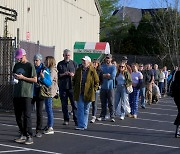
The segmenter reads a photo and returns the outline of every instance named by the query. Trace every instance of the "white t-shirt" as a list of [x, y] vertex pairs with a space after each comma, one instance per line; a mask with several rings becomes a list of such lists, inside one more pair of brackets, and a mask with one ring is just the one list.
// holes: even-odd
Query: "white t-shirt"
[[132, 72], [131, 75], [132, 79], [132, 83], [137, 84], [139, 83], [140, 76], [143, 76], [141, 72], [137, 71], [139, 72]]
[[165, 76], [165, 75], [162, 71], [159, 75], [159, 82], [164, 82]]

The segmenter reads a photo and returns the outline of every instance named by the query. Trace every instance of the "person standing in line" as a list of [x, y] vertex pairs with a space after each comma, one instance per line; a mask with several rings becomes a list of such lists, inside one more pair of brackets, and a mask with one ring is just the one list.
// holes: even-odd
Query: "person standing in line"
[[[141, 99], [141, 103], [139, 104], [141, 104], [141, 108], [144, 109], [145, 109], [146, 100], [145, 97], [146, 92], [145, 81], [143, 77], [143, 81], [142, 84], [140, 88], [140, 93], [139, 94]], [[144, 78], [145, 74], [145, 73], [143, 64], [139, 64], [139, 70], [142, 74]]]
[[117, 113], [120, 115], [120, 119], [123, 120], [124, 120], [125, 116], [125, 112], [128, 116], [129, 112], [128, 110], [127, 112], [126, 103], [127, 101], [126, 100], [128, 96], [127, 92], [127, 88], [125, 87], [130, 87], [128, 86], [132, 85], [132, 81], [130, 73], [128, 72], [126, 67], [125, 64], [126, 63], [121, 62], [117, 67], [116, 83], [115, 100], [115, 114], [117, 111], [118, 106], [120, 107], [119, 112], [121, 113]]
[[47, 86], [47, 87], [51, 86], [52, 82], [51, 80], [50, 73], [49, 69], [45, 66], [44, 65], [42, 62], [43, 56], [39, 53], [34, 56], [34, 65], [36, 70], [37, 76], [37, 83], [34, 84], [34, 89], [32, 102], [32, 106], [33, 108], [35, 104], [36, 106], [36, 132], [35, 137], [39, 137], [38, 138], [42, 137], [42, 133], [43, 119], [43, 110], [44, 98], [41, 98], [40, 95], [40, 86], [43, 85]]
[[55, 57], [49, 56], [47, 56], [44, 63], [46, 67], [50, 70], [50, 75], [52, 83], [52, 84], [49, 89], [49, 93], [51, 94], [51, 97], [45, 99], [45, 108], [47, 115], [48, 119], [47, 120], [47, 126], [45, 131], [44, 129], [44, 134], [54, 134], [53, 126], [54, 124], [54, 118], [52, 106], [53, 104], [53, 96], [54, 98], [59, 90], [58, 89], [58, 77], [57, 73], [56, 62], [54, 58]]
[[172, 92], [172, 96], [174, 97], [174, 101], [177, 107], [178, 111], [178, 112], [177, 116], [174, 122], [174, 125], [176, 125], [175, 137], [178, 138], [180, 137], [180, 129], [179, 131], [180, 127], [179, 129], [180, 123], [180, 93], [179, 95], [180, 87], [180, 70], [178, 70], [173, 74], [175, 75], [173, 79], [172, 80], [172, 84], [171, 86], [172, 90], [171, 88]]
[[73, 95], [72, 79], [74, 76], [74, 74], [78, 66], [77, 63], [70, 59], [71, 55], [71, 51], [69, 49], [65, 49], [63, 53], [64, 60], [60, 61], [57, 66], [58, 74], [58, 83], [60, 96], [62, 107], [62, 108], [64, 119], [63, 125], [67, 125], [69, 124], [69, 120], [68, 103], [68, 97], [69, 99], [72, 107], [73, 115], [73, 119], [75, 123], [76, 126], [77, 124], [77, 117], [76, 113], [77, 109], [77, 105], [74, 100]]
[[15, 58], [19, 61], [14, 65], [13, 70], [13, 75], [15, 79], [15, 82], [13, 94], [13, 102], [15, 115], [17, 124], [19, 128], [20, 134], [20, 138], [19, 136], [16, 140], [15, 138], [15, 142], [19, 143], [23, 143], [29, 145], [29, 144], [33, 144], [33, 140], [32, 135], [33, 135], [32, 128], [32, 124], [31, 113], [32, 109], [31, 107], [31, 103], [33, 96], [33, 83], [35, 83], [37, 82], [37, 78], [36, 71], [33, 65], [29, 62], [28, 61], [26, 55], [26, 51], [23, 49], [21, 48], [17, 50], [16, 49]]
[[122, 62], [126, 64], [126, 67], [130, 74], [132, 73], [132, 68], [128, 65], [127, 61], [128, 63], [128, 59], [127, 56], [123, 56], [122, 58]]
[[164, 83], [163, 87], [165, 88], [163, 88], [164, 90], [163, 94], [164, 92], [164, 98], [167, 94], [168, 84], [168, 71], [166, 66], [163, 67], [163, 72], [165, 75]]
[[153, 71], [152, 69], [154, 76], [154, 81], [156, 85], [159, 85], [159, 80], [160, 70], [158, 69], [158, 65], [156, 64], [154, 64]]
[[151, 105], [152, 103], [152, 85], [154, 81], [154, 75], [152, 71], [151, 66], [150, 64], [146, 64], [146, 68], [145, 69], [143, 78], [144, 78], [146, 89], [146, 98], [147, 104]]
[[82, 130], [87, 129], [88, 123], [88, 119], [91, 102], [95, 101], [95, 93], [99, 86], [99, 78], [95, 68], [91, 65], [91, 58], [88, 56], [84, 56], [86, 57], [82, 58], [82, 66], [80, 66], [76, 71], [73, 80], [74, 96], [74, 100], [77, 101], [77, 122], [78, 124], [76, 128], [78, 130]]
[[111, 54], [107, 54], [105, 60], [105, 64], [101, 65], [101, 67], [103, 74], [103, 82], [101, 86], [100, 94], [101, 106], [101, 113], [99, 118], [97, 118], [98, 121], [102, 121], [106, 120], [105, 115], [106, 117], [107, 108], [107, 104], [108, 102], [108, 107], [109, 109], [111, 122], [115, 122], [114, 116], [114, 94], [115, 82], [114, 84], [116, 73], [116, 67], [111, 63], [112, 59], [112, 55]]
[[100, 87], [103, 81], [103, 75], [102, 71], [100, 67], [100, 63], [99, 60], [95, 59], [93, 61], [93, 65], [96, 70], [97, 73], [99, 78], [99, 87], [97, 91], [96, 90], [95, 101], [92, 102], [92, 118], [90, 122], [93, 123], [95, 122], [96, 118], [97, 109], [98, 97], [100, 92], [100, 88], [102, 87]]
[[139, 95], [140, 89], [141, 86], [143, 81], [143, 77], [142, 73], [138, 71], [138, 64], [134, 64], [136, 63], [132, 64], [132, 68], [133, 72], [131, 73], [132, 81], [133, 92], [129, 94], [129, 102], [131, 109], [131, 115], [132, 115], [131, 117], [136, 119], [137, 118], [138, 110]]
[[159, 88], [153, 81], [152, 94], [152, 103], [157, 104], [161, 95], [160, 92]]
[[117, 63], [115, 59], [112, 60], [112, 65], [116, 66], [117, 68]]
[[159, 77], [159, 81], [158, 85], [160, 92], [161, 96], [160, 97], [161, 99], [163, 92], [163, 87], [164, 83], [165, 75], [162, 69], [160, 69]]
[[[122, 58], [122, 62], [126, 64], [126, 67], [129, 73], [131, 74], [132, 72], [132, 68], [131, 68], [129, 64], [128, 66], [128, 60], [127, 56], [123, 56]], [[126, 104], [125, 102], [126, 106], [126, 108], [129, 112], [128, 113], [131, 111], [130, 110], [129, 97], [129, 95], [126, 100]], [[127, 115], [128, 116], [130, 114], [127, 114]]]

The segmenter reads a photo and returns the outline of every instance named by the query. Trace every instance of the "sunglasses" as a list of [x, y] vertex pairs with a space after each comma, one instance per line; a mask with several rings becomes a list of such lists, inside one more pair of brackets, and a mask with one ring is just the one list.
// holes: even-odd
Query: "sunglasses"
[[142, 67], [144, 66], [140, 66], [138, 67]]
[[71, 56], [69, 55], [64, 55], [67, 56]]
[[124, 68], [126, 66], [119, 66], [119, 68]]

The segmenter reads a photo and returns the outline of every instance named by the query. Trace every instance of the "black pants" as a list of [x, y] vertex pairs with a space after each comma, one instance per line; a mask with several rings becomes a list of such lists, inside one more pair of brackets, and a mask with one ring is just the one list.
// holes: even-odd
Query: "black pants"
[[177, 96], [174, 96], [174, 100], [178, 110], [178, 113], [176, 118], [174, 122], [174, 125], [180, 125], [180, 96], [179, 95], [175, 95]]
[[32, 99], [31, 98], [21, 97], [19, 98], [13, 98], [14, 110], [17, 124], [22, 135], [23, 134], [25, 136], [32, 136], [32, 126], [31, 111], [32, 111], [31, 104]]
[[110, 115], [111, 116], [109, 117], [114, 118], [114, 89], [106, 89], [108, 90], [104, 89], [101, 89], [100, 92], [101, 108], [101, 112], [100, 117], [104, 117], [104, 119], [107, 113], [107, 104], [109, 109]]
[[69, 123], [69, 119], [68, 106], [68, 97], [69, 99], [72, 107], [73, 115], [73, 119], [76, 124], [77, 122], [77, 106], [76, 102], [74, 102], [73, 90], [72, 89], [68, 90], [70, 89], [65, 90], [67, 89], [60, 89], [60, 96], [62, 107], [63, 114], [64, 118], [64, 121], [68, 121]]
[[42, 112], [43, 109], [44, 99], [42, 99], [38, 97], [33, 97], [32, 102], [32, 109], [35, 103], [36, 105], [36, 132], [41, 131], [42, 130], [43, 122], [43, 110]]

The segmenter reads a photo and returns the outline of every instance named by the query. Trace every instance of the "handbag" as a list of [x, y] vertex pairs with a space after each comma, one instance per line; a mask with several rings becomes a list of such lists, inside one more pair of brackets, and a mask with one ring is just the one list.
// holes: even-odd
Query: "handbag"
[[47, 98], [51, 97], [51, 95], [48, 87], [44, 85], [41, 85], [40, 88], [39, 97], [44, 99]]
[[133, 88], [131, 84], [130, 87], [129, 85], [126, 89], [128, 95], [129, 94], [133, 92]]

